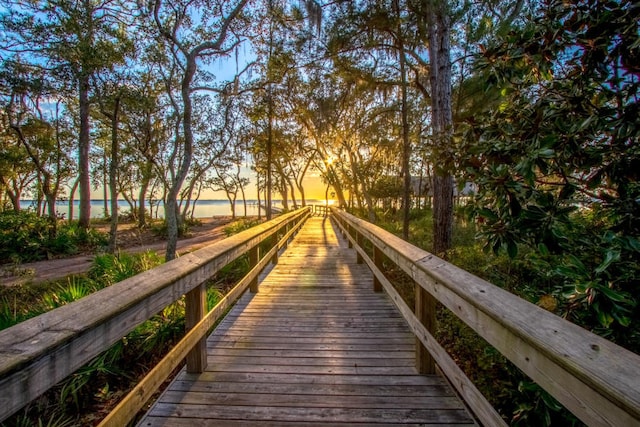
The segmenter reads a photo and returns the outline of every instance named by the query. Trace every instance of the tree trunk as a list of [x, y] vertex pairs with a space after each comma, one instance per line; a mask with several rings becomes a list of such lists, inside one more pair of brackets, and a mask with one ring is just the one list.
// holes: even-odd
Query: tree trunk
[[[117, 249], [118, 208], [117, 172], [119, 165], [119, 149], [118, 136], [119, 120], [120, 98], [116, 96], [113, 112], [111, 118], [111, 156], [109, 168], [109, 190], [111, 202], [111, 217], [110, 226], [109, 253], [115, 253]], [[141, 202], [144, 203], [144, 198]]]
[[14, 192], [7, 188], [6, 193], [9, 197], [13, 206], [14, 213], [15, 212], [19, 212], [21, 211], [20, 202], [21, 196], [18, 190]]
[[[167, 245], [165, 259], [168, 261], [175, 259], [176, 255], [179, 226], [179, 215], [177, 201], [180, 189], [186, 177], [191, 164], [193, 150], [192, 109], [192, 103], [190, 95], [191, 82], [196, 72], [196, 56], [192, 54], [188, 56], [184, 77], [182, 81], [181, 91], [183, 106], [183, 122], [182, 124], [184, 132], [183, 155], [181, 164], [167, 196], [165, 213], [167, 224]], [[177, 139], [175, 144], [179, 143]]]
[[73, 219], [74, 207], [74, 200], [76, 191], [79, 185], [79, 178], [77, 178], [74, 182], [74, 183], [70, 191], [69, 202], [69, 216], [68, 221], [72, 221]]
[[452, 132], [451, 81], [450, 40], [450, 20], [447, 8], [447, 2], [440, 0], [431, 0], [431, 9], [428, 14], [429, 24], [429, 55], [431, 63], [431, 74], [430, 78], [432, 106], [432, 127], [437, 156], [435, 160], [434, 186], [433, 191], [434, 203], [433, 217], [434, 221], [433, 236], [434, 245], [433, 252], [438, 255], [444, 255], [451, 246], [452, 240], [453, 216], [453, 191], [454, 185], [451, 171], [453, 163], [451, 156]]
[[110, 218], [109, 211], [109, 183], [108, 179], [110, 171], [110, 166], [108, 166], [107, 154], [106, 150], [103, 150], [103, 180], [102, 184], [103, 188], [103, 200], [104, 218]]
[[[138, 228], [143, 229], [146, 225], [146, 210], [145, 203], [146, 195], [148, 190], [151, 177], [151, 172], [152, 166], [150, 163], [146, 163], [142, 172], [142, 178], [140, 186], [139, 195], [139, 202], [137, 218], [138, 224]], [[152, 205], [150, 205], [150, 211], [152, 211]], [[152, 215], [152, 212], [149, 213]]]
[[79, 195], [80, 199], [79, 214], [79, 226], [84, 229], [88, 229], [90, 225], [91, 213], [91, 195], [90, 172], [90, 160], [89, 156], [90, 148], [90, 125], [89, 121], [90, 107], [89, 99], [88, 95], [89, 91], [89, 74], [82, 72], [79, 79], [79, 104], [80, 122], [78, 152], [79, 182]]
[[401, 107], [402, 139], [402, 171], [404, 179], [403, 184], [403, 195], [402, 199], [403, 219], [402, 236], [407, 241], [409, 237], [409, 231], [411, 180], [410, 168], [411, 146], [409, 135], [409, 130], [407, 100], [407, 82], [404, 45], [401, 23], [400, 8], [398, 0], [394, 0], [394, 8], [399, 22], [397, 30], [398, 35], [396, 40], [399, 58], [400, 73], [401, 81], [401, 91], [400, 95]]

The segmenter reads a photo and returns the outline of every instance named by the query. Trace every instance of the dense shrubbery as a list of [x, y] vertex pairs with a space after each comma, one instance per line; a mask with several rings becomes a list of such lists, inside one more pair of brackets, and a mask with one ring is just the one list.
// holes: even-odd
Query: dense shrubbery
[[33, 211], [27, 210], [18, 212], [12, 211], [6, 211], [0, 212], [0, 263], [15, 263], [28, 262], [52, 258], [58, 256], [76, 253], [82, 248], [95, 248], [106, 245], [108, 236], [93, 229], [85, 230], [79, 227], [74, 223], [59, 222], [48, 217], [39, 216]]
[[[180, 221], [178, 225], [178, 236], [181, 237], [187, 236], [190, 228], [201, 224], [200, 220], [196, 218], [187, 218], [187, 219]], [[168, 228], [166, 220], [158, 221], [152, 223], [151, 228], [152, 232], [156, 235], [160, 237], [166, 238], [168, 235]]]
[[245, 230], [258, 225], [261, 221], [257, 219], [246, 218], [242, 218], [235, 221], [231, 223], [224, 227], [224, 232], [227, 237], [231, 236]]

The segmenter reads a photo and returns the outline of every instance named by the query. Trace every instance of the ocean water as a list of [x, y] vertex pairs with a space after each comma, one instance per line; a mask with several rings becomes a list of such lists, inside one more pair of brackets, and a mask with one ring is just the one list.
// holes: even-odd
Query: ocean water
[[[219, 199], [215, 200], [200, 200], [196, 202], [194, 209], [194, 217], [198, 218], [202, 218], [218, 216], [231, 216], [231, 210], [230, 203], [226, 200]], [[98, 218], [104, 217], [104, 204], [103, 200], [91, 200], [91, 217]], [[56, 212], [65, 218], [69, 217], [68, 201], [60, 201], [56, 203]], [[247, 216], [258, 216], [258, 211], [257, 200], [247, 200]], [[152, 214], [154, 218], [164, 218], [164, 208], [161, 202], [160, 205], [153, 205]], [[118, 205], [119, 213], [122, 214], [131, 210], [129, 204], [124, 200], [118, 200]], [[243, 201], [241, 200], [235, 202], [236, 210], [236, 216], [241, 217], [245, 215]], [[30, 208], [34, 209], [36, 205], [34, 201], [28, 200], [22, 200], [20, 206], [24, 209]], [[74, 219], [78, 219], [79, 215], [79, 200], [74, 200], [73, 215]], [[273, 206], [277, 208], [281, 206], [281, 201], [273, 200]], [[307, 204], [312, 204], [325, 203], [316, 200], [307, 200]], [[149, 203], [145, 204], [149, 209]]]

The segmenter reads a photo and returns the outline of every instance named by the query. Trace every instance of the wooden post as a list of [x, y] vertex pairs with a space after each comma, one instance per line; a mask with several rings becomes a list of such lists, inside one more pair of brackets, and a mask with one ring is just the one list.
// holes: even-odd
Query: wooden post
[[[373, 246], [373, 258], [374, 263], [382, 273], [383, 271], [383, 253], [377, 246]], [[374, 274], [373, 287], [374, 292], [381, 292], [383, 288], [381, 283]]]
[[[363, 239], [361, 233], [356, 230], [355, 233], [355, 237], [357, 245], [358, 246], [362, 249], [363, 247]], [[362, 264], [363, 262], [363, 258], [359, 251], [356, 255], [357, 263], [358, 264]]]
[[[430, 333], [434, 336], [436, 328], [436, 299], [419, 285], [415, 283], [414, 287], [415, 291], [415, 314], [419, 322], [421, 322]], [[416, 337], [416, 368], [420, 374], [435, 374], [435, 360], [423, 345]]]
[[[194, 327], [206, 315], [207, 311], [206, 284], [203, 283], [186, 294], [185, 303], [185, 323], [187, 331]], [[187, 355], [186, 362], [187, 372], [192, 373], [200, 373], [204, 371], [207, 365], [206, 344], [206, 337], [203, 337], [193, 348]]]
[[[287, 223], [284, 227], [284, 235], [287, 235], [290, 229], [290, 224], [288, 221]], [[283, 248], [285, 249], [288, 247], [289, 239], [290, 238], [287, 238], [284, 243]]]
[[[251, 270], [256, 266], [259, 261], [260, 256], [259, 253], [259, 245], [255, 245], [249, 252], [249, 266]], [[257, 293], [259, 289], [258, 286], [258, 277], [255, 277], [250, 284], [250, 292]]]
[[[271, 248], [276, 247], [277, 247], [278, 241], [278, 236], [277, 232], [272, 235], [272, 236], [270, 240], [271, 242]], [[271, 260], [272, 264], [275, 265], [278, 263], [278, 250], [276, 250]]]
[[352, 229], [351, 225], [347, 225], [346, 228], [345, 237], [347, 238], [348, 244], [348, 248], [353, 248], [353, 245], [351, 239], [349, 239], [349, 237], [352, 233]]

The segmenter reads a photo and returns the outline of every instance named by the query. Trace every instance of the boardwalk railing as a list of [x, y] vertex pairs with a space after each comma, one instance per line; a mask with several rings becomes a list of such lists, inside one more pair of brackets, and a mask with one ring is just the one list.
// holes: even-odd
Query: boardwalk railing
[[[208, 331], [234, 301], [249, 287], [252, 291], [257, 292], [257, 275], [270, 262], [277, 262], [277, 251], [285, 246], [310, 213], [309, 207], [284, 215], [104, 289], [72, 303], [0, 331], [0, 421], [4, 420], [115, 343], [139, 325], [186, 294], [186, 322], [188, 333], [102, 424], [122, 427], [132, 418], [169, 374], [186, 356], [188, 372], [198, 372], [204, 370], [206, 363], [205, 341]], [[206, 313], [206, 282], [225, 266], [247, 253], [252, 270], [210, 312]], [[271, 247], [261, 256], [259, 252], [260, 245]]]
[[[369, 223], [337, 209], [332, 209], [332, 214], [358, 254], [358, 259], [366, 262], [375, 274], [374, 288], [386, 290], [407, 321], [424, 349], [418, 352], [417, 367], [423, 371], [431, 371], [437, 364], [483, 425], [505, 425], [496, 412], [434, 338], [435, 321], [433, 309], [436, 301], [444, 305], [585, 423], [591, 426], [640, 426], [640, 357], [543, 309], [489, 283]], [[416, 310], [408, 307], [381, 270], [385, 256], [413, 279], [416, 291]], [[368, 241], [373, 253], [370, 258], [364, 248], [364, 241]]]

